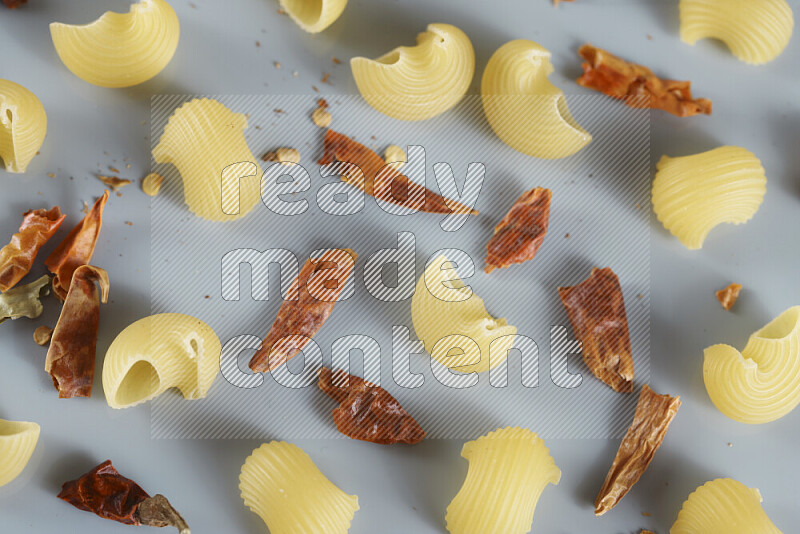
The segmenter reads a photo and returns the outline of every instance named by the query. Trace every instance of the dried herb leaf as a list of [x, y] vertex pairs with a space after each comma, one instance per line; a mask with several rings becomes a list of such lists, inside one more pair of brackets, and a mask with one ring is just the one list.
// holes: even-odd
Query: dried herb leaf
[[34, 318], [39, 317], [43, 311], [43, 307], [39, 299], [49, 293], [50, 287], [50, 277], [46, 275], [31, 283], [13, 288], [4, 293], [0, 293], [0, 324], [8, 319], [16, 319], [21, 317]]
[[40, 249], [52, 236], [59, 228], [66, 216], [61, 214], [60, 208], [57, 206], [48, 211], [44, 209], [32, 210], [25, 213], [18, 232], [13, 235], [8, 245], [0, 249], [0, 292], [5, 292], [14, 286], [29, 272]]

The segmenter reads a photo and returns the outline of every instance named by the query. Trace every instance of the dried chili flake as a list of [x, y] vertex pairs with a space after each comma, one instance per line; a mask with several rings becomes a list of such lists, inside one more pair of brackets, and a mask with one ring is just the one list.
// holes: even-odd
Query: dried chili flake
[[91, 512], [102, 518], [129, 525], [144, 525], [157, 527], [174, 526], [182, 534], [190, 534], [190, 529], [184, 520], [163, 495], [158, 494], [152, 497], [135, 482], [123, 476], [115, 469], [110, 460], [107, 460], [76, 480], [64, 483], [58, 497], [81, 510]]
[[60, 208], [56, 206], [49, 210], [41, 209], [31, 210], [23, 214], [23, 219], [18, 232], [13, 235], [8, 245], [0, 249], [0, 292], [4, 292], [15, 286], [30, 270], [40, 249], [56, 232], [64, 220], [66, 216], [61, 213]]
[[407, 177], [385, 162], [376, 152], [340, 133], [328, 129], [324, 141], [324, 153], [318, 164], [323, 165], [335, 162], [342, 162], [342, 180], [347, 183], [382, 201], [432, 213], [466, 213], [477, 215], [477, 211], [455, 201], [447, 199], [411, 181]]
[[11, 9], [13, 9], [17, 8], [26, 3], [27, 3], [28, 0], [3, 0], [3, 4], [7, 7]]
[[581, 341], [584, 362], [593, 374], [617, 392], [631, 393], [633, 389], [634, 367], [627, 320], [623, 296], [618, 277], [610, 268], [599, 269], [595, 267], [587, 280], [573, 287], [559, 287], [558, 291], [571, 323], [576, 337]]
[[725, 288], [716, 292], [716, 296], [723, 308], [728, 312], [736, 302], [742, 288], [741, 284], [733, 283]]
[[579, 53], [585, 61], [582, 65], [585, 73], [576, 81], [580, 85], [618, 99], [624, 99], [629, 106], [660, 109], [681, 117], [685, 117], [701, 114], [711, 115], [712, 103], [709, 99], [692, 99], [691, 82], [687, 81], [661, 80], [647, 67], [628, 62], [605, 51], [586, 44], [579, 49]]
[[249, 362], [249, 367], [255, 372], [268, 372], [278, 367], [299, 353], [322, 326], [329, 316], [349, 277], [353, 270], [357, 255], [351, 249], [336, 249], [327, 251], [317, 258], [310, 258], [302, 268], [297, 278], [289, 288], [286, 299], [281, 306], [275, 321], [263, 342], [262, 347]]
[[621, 443], [601, 490], [595, 502], [595, 514], [599, 516], [609, 511], [625, 496], [646, 470], [663, 441], [670, 424], [681, 404], [680, 396], [657, 395], [648, 385], [644, 385], [639, 398], [634, 419]]
[[[120, 178], [116, 176], [97, 175], [97, 178], [103, 182], [106, 185], [112, 188], [113, 191], [116, 192], [123, 187], [128, 185], [132, 183], [132, 181], [127, 179]], [[109, 169], [116, 173], [120, 173], [116, 168], [110, 167]]]
[[327, 368], [321, 368], [319, 372], [318, 387], [341, 406], [332, 411], [334, 421], [339, 431], [351, 438], [379, 444], [393, 444], [398, 443], [417, 444], [425, 438], [425, 432], [409, 413], [402, 408], [399, 402], [385, 390], [358, 377], [348, 374], [341, 370], [333, 372]]
[[533, 259], [541, 245], [547, 232], [552, 194], [550, 190], [541, 188], [536, 188], [521, 194], [503, 220], [495, 227], [494, 234], [487, 245], [487, 254], [485, 272], [489, 273], [496, 268], [504, 268]]
[[49, 256], [44, 263], [55, 276], [53, 283], [54, 292], [61, 300], [65, 299], [75, 271], [78, 267], [88, 264], [92, 257], [102, 225], [102, 217], [105, 205], [108, 199], [108, 190], [94, 204], [89, 212]]

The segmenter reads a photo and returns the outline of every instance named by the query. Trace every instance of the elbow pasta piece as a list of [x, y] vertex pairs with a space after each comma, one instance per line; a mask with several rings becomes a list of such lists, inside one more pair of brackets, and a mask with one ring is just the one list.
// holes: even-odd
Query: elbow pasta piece
[[680, 0], [680, 34], [683, 41], [691, 45], [702, 39], [713, 38], [722, 40], [737, 58], [749, 64], [763, 64], [773, 60], [788, 46], [793, 30], [794, 22], [792, 9], [785, 0]]
[[256, 159], [248, 147], [243, 132], [247, 125], [247, 119], [243, 114], [235, 113], [215, 100], [203, 98], [190, 101], [177, 109], [169, 119], [159, 143], [152, 152], [156, 163], [170, 163], [176, 166], [183, 180], [185, 202], [191, 211], [198, 216], [211, 221], [232, 221], [249, 213], [260, 200], [260, 171]]
[[178, 46], [180, 30], [178, 16], [165, 0], [142, 0], [132, 5], [128, 13], [107, 12], [93, 22], [83, 26], [54, 23], [50, 25], [51, 34], [55, 48], [64, 65], [74, 74], [85, 81], [101, 87], [118, 88], [129, 87], [145, 82], [160, 73], [171, 60]]
[[684, 503], [676, 521], [670, 529], [671, 534], [781, 534], [780, 530], [773, 524], [761, 506], [763, 499], [758, 489], [750, 488], [735, 480], [728, 478], [720, 478], [706, 483], [693, 492]]
[[239, 487], [244, 504], [263, 519], [271, 534], [346, 534], [359, 505], [357, 496], [347, 494], [332, 483], [317, 467], [309, 456], [300, 447], [284, 442], [275, 441], [261, 445], [249, 456], [242, 467]]
[[146, 317], [135, 322], [123, 330], [113, 341], [106, 354], [103, 369], [103, 386], [108, 406], [117, 409], [131, 407], [153, 399], [168, 389], [177, 387], [185, 399], [198, 399], [206, 396], [219, 371], [220, 342], [213, 329], [198, 319], [184, 314], [166, 313]]
[[491, 57], [483, 74], [481, 89], [484, 110], [489, 124], [502, 141], [519, 152], [539, 158], [552, 159], [567, 157], [579, 151], [592, 140], [591, 135], [574, 120], [569, 111], [563, 92], [552, 84], [547, 78], [554, 69], [550, 61], [551, 53], [539, 44], [526, 40], [514, 40], [500, 47]]
[[486, 310], [483, 300], [472, 292], [471, 288], [462, 282], [452, 264], [444, 255], [440, 255], [431, 261], [418, 282], [411, 302], [411, 316], [416, 335], [424, 344], [431, 357], [446, 367], [465, 373], [487, 371], [503, 362], [513, 345], [517, 327], [508, 325], [506, 319], [494, 319]]
[[30, 422], [17, 422], [0, 419], [0, 488], [13, 480], [24, 470], [34, 451], [40, 434], [40, 425]]
[[770, 323], [751, 335], [745, 347], [741, 352], [728, 345], [720, 344], [709, 347], [704, 352], [703, 378], [711, 400], [722, 413], [739, 422], [757, 424], [773, 421], [786, 415], [800, 403], [800, 306], [795, 306], [784, 312]]
[[38, 152], [42, 145], [47, 131], [47, 118], [43, 105], [35, 95], [25, 88], [11, 81], [0, 79], [0, 159], [4, 164], [7, 171], [13, 173], [24, 173], [29, 163]]
[[543, 440], [529, 430], [517, 427], [507, 427], [492, 432], [474, 441], [468, 442], [462, 447], [462, 456], [470, 462], [465, 482], [447, 509], [446, 519], [447, 529], [451, 534], [522, 534], [530, 532], [536, 505], [547, 484], [559, 484], [561, 474]]
[[659, 221], [690, 250], [700, 249], [709, 232], [718, 225], [724, 223], [743, 224], [753, 217], [763, 201], [767, 181], [764, 170], [758, 158], [746, 149], [733, 146], [725, 146], [710, 151], [689, 156], [671, 158], [664, 155], [657, 165], [657, 170], [652, 189], [652, 203]]
[[475, 56], [472, 44], [466, 34], [457, 27], [447, 24], [429, 24], [426, 31], [417, 35], [417, 45], [412, 47], [401, 46], [374, 60], [362, 57], [352, 58], [351, 63], [354, 78], [360, 93], [372, 107], [388, 116], [401, 120], [416, 121], [435, 117], [456, 105], [468, 89], [474, 74]]
[[347, 4], [347, 0], [280, 0], [281, 6], [292, 19], [305, 31], [311, 33], [319, 33], [335, 22], [341, 15]]

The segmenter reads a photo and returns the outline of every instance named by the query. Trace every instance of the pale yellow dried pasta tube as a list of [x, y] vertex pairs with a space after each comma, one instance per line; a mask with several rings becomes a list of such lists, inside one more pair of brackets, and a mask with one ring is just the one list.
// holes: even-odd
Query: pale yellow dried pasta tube
[[423, 342], [431, 357], [443, 365], [461, 372], [483, 372], [502, 363], [513, 345], [516, 327], [508, 325], [506, 319], [496, 319], [487, 313], [483, 300], [472, 292], [459, 278], [455, 269], [443, 254], [431, 261], [418, 282], [412, 299], [411, 310], [412, 320], [417, 337]]
[[500, 47], [491, 57], [483, 74], [481, 91], [485, 115], [493, 130], [503, 142], [518, 151], [537, 158], [555, 159], [569, 156], [579, 151], [592, 140], [592, 136], [574, 120], [569, 111], [563, 92], [552, 84], [547, 78], [554, 69], [550, 61], [551, 53], [539, 44], [526, 40], [514, 40]]
[[332, 483], [317, 467], [309, 456], [300, 447], [284, 442], [274, 441], [262, 445], [249, 456], [242, 467], [239, 486], [242, 498], [246, 506], [263, 519], [271, 534], [346, 534], [359, 505], [357, 496], [347, 494]]
[[29, 163], [38, 152], [42, 145], [47, 131], [47, 118], [43, 105], [37, 97], [27, 89], [11, 81], [0, 79], [0, 159], [4, 164], [7, 171], [13, 173], [24, 173]]
[[335, 22], [341, 15], [347, 4], [347, 0], [280, 0], [281, 6], [292, 19], [305, 31], [311, 33], [319, 33]]
[[530, 532], [536, 505], [545, 487], [549, 484], [558, 485], [561, 474], [543, 440], [529, 430], [517, 427], [507, 427], [492, 432], [463, 446], [461, 455], [470, 462], [466, 479], [458, 493], [448, 507], [446, 516], [447, 530], [452, 534], [522, 534]]
[[691, 494], [684, 503], [676, 521], [670, 529], [670, 534], [782, 534], [765, 513], [761, 505], [763, 499], [758, 489], [750, 488], [735, 480], [728, 478], [720, 478], [706, 483]]
[[132, 5], [128, 13], [105, 12], [99, 19], [86, 25], [70, 25], [56, 22], [50, 25], [51, 34], [55, 48], [64, 65], [78, 77], [97, 86], [113, 88], [128, 87], [142, 83], [154, 77], [164, 69], [173, 57], [178, 45], [180, 30], [179, 20], [175, 12], [165, 0], [142, 0]]
[[710, 151], [688, 156], [671, 158], [664, 155], [657, 165], [657, 171], [652, 188], [652, 201], [655, 212], [660, 222], [689, 249], [700, 249], [709, 232], [716, 226], [723, 223], [743, 224], [754, 216], [763, 201], [767, 180], [759, 159], [746, 149], [733, 146], [725, 146]]
[[205, 397], [219, 371], [221, 344], [216, 334], [206, 323], [188, 315], [169, 313], [149, 316], [135, 322], [123, 330], [114, 340], [106, 353], [102, 378], [104, 391], [108, 405], [116, 409], [131, 407], [153, 399], [172, 387], [177, 387], [186, 399], [197, 399]]
[[691, 45], [702, 39], [713, 38], [723, 41], [737, 58], [749, 64], [761, 64], [771, 61], [783, 52], [790, 40], [794, 26], [793, 11], [786, 0], [681, 0], [679, 5], [680, 15], [680, 34], [683, 41]]
[[722, 413], [737, 421], [752, 424], [766, 423], [781, 418], [793, 410], [800, 402], [800, 306], [795, 306], [784, 312], [771, 322], [750, 336], [747, 344], [741, 353], [729, 345], [719, 344], [707, 348], [704, 353], [703, 377], [710, 399]]
[[426, 31], [417, 35], [417, 45], [412, 47], [401, 46], [374, 60], [362, 57], [350, 59], [354, 78], [360, 93], [371, 106], [384, 114], [397, 119], [412, 121], [423, 120], [439, 115], [456, 105], [468, 89], [474, 74], [475, 56], [472, 44], [466, 34], [457, 27], [447, 24], [429, 24]]
[[177, 167], [183, 179], [185, 203], [194, 214], [211, 221], [233, 221], [249, 213], [260, 200], [260, 171], [257, 161], [247, 145], [243, 131], [248, 126], [245, 115], [233, 112], [215, 99], [194, 99], [178, 108], [169, 119], [159, 143], [152, 152], [156, 163], [171, 163]]
[[17, 422], [0, 419], [0, 488], [13, 480], [24, 470], [34, 451], [40, 434], [40, 428], [38, 424], [30, 422]]

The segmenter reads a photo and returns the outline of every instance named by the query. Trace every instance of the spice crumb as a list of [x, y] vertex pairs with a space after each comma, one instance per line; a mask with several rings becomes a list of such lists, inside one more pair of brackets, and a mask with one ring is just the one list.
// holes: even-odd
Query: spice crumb
[[335, 56], [332, 57], [332, 62], [337, 65], [342, 63], [342, 61], [338, 58]]
[[329, 80], [331, 75], [328, 73], [323, 73], [321, 80], [322, 83], [329, 83]]
[[568, 239], [572, 236], [571, 235], [570, 233], [566, 233], [565, 236], [566, 239]]
[[312, 85], [312, 88], [315, 92], [319, 92], [319, 89], [314, 85]]
[[133, 226], [133, 222], [129, 221], [125, 221], [125, 224], [129, 226]]
[[282, 67], [281, 63], [277, 61], [274, 62], [274, 67], [277, 69], [281, 69]]
[[47, 176], [52, 179], [56, 177], [57, 176], [53, 173], [48, 173]]

